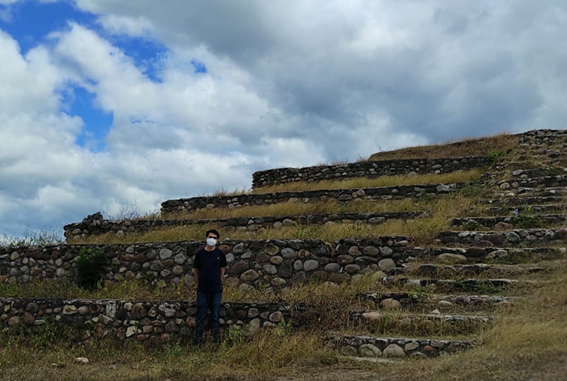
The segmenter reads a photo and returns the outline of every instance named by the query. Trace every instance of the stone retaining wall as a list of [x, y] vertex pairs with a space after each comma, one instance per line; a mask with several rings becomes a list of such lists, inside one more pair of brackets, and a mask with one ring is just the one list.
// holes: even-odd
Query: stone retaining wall
[[451, 224], [454, 226], [466, 226], [473, 227], [471, 226], [497, 227], [503, 230], [512, 229], [514, 225], [518, 225], [530, 223], [537, 224], [557, 224], [564, 223], [567, 219], [567, 215], [557, 214], [547, 214], [549, 215], [541, 214], [543, 215], [527, 216], [523, 215], [513, 216], [478, 217], [457, 218], [453, 219]]
[[[434, 277], [449, 274], [453, 277], [470, 277], [479, 275], [497, 277], [515, 276], [543, 271], [543, 268], [535, 266], [523, 266], [513, 265], [505, 266], [482, 263], [478, 264], [429, 264], [419, 264], [417, 268], [405, 269], [404, 274], [411, 274]], [[445, 253], [444, 258], [439, 259], [449, 262], [466, 261], [466, 257], [461, 257], [457, 255], [449, 256]]]
[[414, 218], [422, 214], [422, 212], [385, 212], [383, 213], [346, 213], [311, 215], [274, 216], [256, 217], [240, 217], [221, 219], [201, 219], [197, 220], [181, 219], [170, 220], [158, 219], [147, 220], [143, 219], [137, 220], [105, 220], [100, 213], [87, 216], [82, 222], [70, 224], [64, 227], [64, 234], [67, 239], [79, 239], [109, 233], [120, 235], [127, 233], [141, 233], [149, 231], [180, 226], [203, 225], [214, 225], [220, 228], [227, 229], [231, 228], [248, 231], [256, 231], [262, 228], [279, 228], [285, 226], [324, 224], [330, 222], [334, 223], [361, 222], [372, 224], [379, 224], [391, 219], [407, 219]]
[[494, 205], [508, 206], [531, 205], [538, 205], [551, 203], [558, 204], [563, 203], [565, 199], [561, 196], [557, 196], [553, 195], [549, 196], [536, 196], [529, 195], [525, 196], [513, 197], [494, 199], [489, 201], [489, 204]]
[[490, 246], [494, 245], [501, 246], [509, 245], [530, 244], [557, 241], [564, 241], [567, 233], [566, 229], [515, 229], [511, 231], [500, 232], [490, 231], [466, 231], [462, 232], [456, 231], [446, 231], [440, 232], [439, 237], [442, 243], [465, 244], [480, 246]]
[[567, 186], [567, 175], [558, 175], [556, 176], [547, 176], [531, 178], [527, 178], [523, 179], [519, 178], [512, 180], [504, 180], [499, 182], [498, 185], [500, 189], [505, 190], [512, 188], [514, 189], [521, 188], [549, 187], [562, 187]]
[[[197, 309], [195, 303], [183, 301], [138, 301], [71, 299], [0, 298], [2, 313], [0, 317], [0, 326], [9, 327], [23, 326], [28, 327], [36, 327], [52, 323], [58, 323], [81, 330], [80, 339], [113, 337], [120, 340], [161, 341], [169, 341], [171, 335], [180, 335], [188, 338], [192, 337]], [[231, 326], [242, 327], [244, 335], [255, 335], [261, 327], [272, 327], [282, 322], [290, 322], [291, 314], [290, 306], [276, 303], [223, 303], [220, 315], [221, 330]]]
[[351, 356], [376, 357], [399, 358], [408, 356], [421, 358], [432, 357], [454, 352], [465, 350], [474, 347], [474, 343], [470, 341], [448, 340], [419, 339], [403, 338], [381, 338], [366, 336], [348, 336], [330, 335], [327, 339], [329, 343], [336, 348], [340, 349], [343, 354]]
[[[347, 239], [331, 242], [316, 240], [225, 241], [219, 246], [227, 255], [228, 269], [226, 282], [244, 287], [262, 286], [282, 288], [307, 279], [329, 280], [337, 282], [348, 281], [354, 276], [379, 270], [391, 271], [407, 257], [406, 247], [409, 243], [408, 237], [378, 237], [373, 239]], [[74, 281], [77, 275], [74, 260], [83, 248], [101, 250], [107, 258], [106, 282], [110, 283], [125, 280], [140, 279], [157, 280], [177, 284], [183, 280], [186, 284], [193, 285], [192, 269], [194, 253], [204, 245], [200, 242], [177, 242], [122, 245], [71, 245], [6, 248], [0, 248], [0, 282], [26, 283], [33, 280], [56, 279], [63, 281]]]
[[312, 182], [324, 180], [342, 180], [360, 177], [371, 177], [400, 175], [433, 173], [438, 174], [481, 167], [487, 164], [486, 157], [461, 157], [463, 158], [413, 159], [404, 159], [381, 161], [367, 161], [336, 165], [315, 166], [299, 168], [280, 168], [254, 172], [253, 177], [253, 188], [259, 188], [265, 186], [301, 181]]
[[403, 320], [407, 322], [417, 323], [425, 321], [446, 324], [458, 324], [462, 323], [475, 324], [484, 324], [492, 322], [493, 318], [492, 316], [479, 315], [461, 315], [421, 314], [417, 313], [409, 314], [398, 314], [394, 315], [386, 313], [382, 311], [353, 311], [349, 313], [349, 320], [354, 323], [376, 325], [382, 321]]
[[541, 168], [519, 169], [514, 169], [511, 173], [514, 179], [523, 179], [536, 178], [550, 176], [558, 176], [563, 175], [567, 172], [567, 168], [559, 168], [553, 167], [555, 168], [547, 168], [545, 169]]
[[517, 135], [521, 137], [520, 144], [521, 146], [542, 145], [546, 145], [553, 144], [557, 142], [567, 142], [567, 130], [564, 129], [562, 130], [540, 129], [538, 130], [533, 130], [522, 133]]
[[518, 297], [511, 297], [496, 295], [431, 295], [420, 298], [418, 294], [412, 294], [401, 292], [390, 292], [386, 293], [369, 292], [358, 295], [361, 299], [374, 302], [376, 306], [389, 309], [405, 308], [414, 306], [420, 303], [428, 303], [437, 304], [440, 302], [445, 302], [441, 305], [445, 308], [452, 305], [465, 306], [477, 306], [482, 305], [484, 306], [503, 303], [512, 303], [522, 299]]
[[434, 259], [440, 255], [447, 254], [461, 255], [465, 257], [469, 260], [482, 259], [486, 258], [495, 259], [499, 259], [520, 257], [524, 257], [537, 259], [542, 258], [547, 260], [554, 259], [563, 258], [567, 252], [566, 248], [554, 248], [550, 247], [528, 248], [492, 247], [468, 247], [463, 248], [453, 247], [415, 247], [407, 249], [408, 259], [419, 258], [427, 260]]
[[[550, 204], [546, 205], [539, 205], [525, 206], [521, 206], [513, 207], [520, 213], [524, 212], [531, 213], [540, 213], [544, 214], [554, 212], [563, 211], [567, 210], [567, 204]], [[496, 214], [502, 214], [504, 211], [509, 212], [511, 208], [505, 208], [502, 206], [498, 207], [490, 207], [486, 209], [491, 213]]]
[[520, 281], [513, 279], [490, 279], [486, 278], [478, 279], [474, 278], [457, 280], [453, 279], [420, 279], [400, 277], [383, 277], [382, 282], [389, 287], [395, 285], [400, 287], [419, 288], [429, 286], [435, 286], [437, 290], [441, 290], [449, 292], [458, 291], [475, 291], [500, 288], [506, 288], [513, 284], [520, 282]]
[[398, 199], [410, 197], [417, 197], [423, 195], [436, 195], [447, 194], [468, 184], [469, 183], [454, 183], [450, 184], [413, 185], [369, 188], [361, 188], [330, 190], [322, 190], [257, 194], [246, 194], [231, 196], [198, 197], [166, 201], [162, 203], [161, 209], [162, 215], [184, 213], [199, 209], [223, 207], [234, 208], [252, 205], [262, 205], [286, 202], [309, 202], [333, 200], [342, 202], [362, 200]]

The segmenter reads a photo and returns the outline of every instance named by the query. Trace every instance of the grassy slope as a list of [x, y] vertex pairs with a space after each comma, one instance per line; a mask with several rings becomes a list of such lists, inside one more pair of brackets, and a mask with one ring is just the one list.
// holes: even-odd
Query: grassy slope
[[518, 141], [518, 137], [507, 134], [500, 134], [493, 136], [467, 139], [456, 142], [448, 142], [440, 144], [436, 144], [404, 148], [391, 151], [378, 152], [370, 156], [368, 160], [373, 161], [399, 159], [422, 158], [431, 158], [429, 159], [448, 157], [483, 156], [495, 151], [499, 151], [506, 152], [516, 146]]

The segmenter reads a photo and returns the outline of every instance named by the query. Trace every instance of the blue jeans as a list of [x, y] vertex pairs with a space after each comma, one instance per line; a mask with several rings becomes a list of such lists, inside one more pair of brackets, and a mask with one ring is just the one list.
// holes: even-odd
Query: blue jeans
[[204, 325], [205, 319], [207, 315], [207, 311], [210, 310], [211, 316], [211, 327], [213, 340], [218, 341], [219, 339], [219, 320], [222, 296], [222, 292], [218, 293], [203, 293], [197, 292], [197, 312], [194, 344], [198, 345], [203, 343]]

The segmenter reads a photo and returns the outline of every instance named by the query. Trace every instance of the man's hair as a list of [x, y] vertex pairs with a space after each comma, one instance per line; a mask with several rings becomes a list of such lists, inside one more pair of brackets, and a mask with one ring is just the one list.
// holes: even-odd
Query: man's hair
[[214, 229], [211, 229], [207, 231], [205, 236], [208, 237], [209, 234], [212, 233], [216, 235], [218, 240], [219, 238], [220, 240], [220, 235], [218, 231]]

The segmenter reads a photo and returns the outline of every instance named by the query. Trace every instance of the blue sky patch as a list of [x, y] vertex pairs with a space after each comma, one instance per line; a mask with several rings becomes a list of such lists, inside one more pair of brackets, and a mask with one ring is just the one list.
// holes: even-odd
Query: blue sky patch
[[5, 19], [0, 18], [0, 28], [9, 34], [19, 43], [22, 55], [25, 55], [29, 50], [43, 42], [49, 33], [66, 29], [69, 21], [73, 21], [86, 27], [93, 28], [96, 23], [96, 15], [88, 12], [84, 12], [75, 7], [70, 1], [60, 1], [52, 3], [41, 3], [37, 1], [25, 0], [20, 1], [8, 6], [4, 5], [0, 5], [0, 10], [11, 16]]
[[149, 78], [153, 83], [162, 83], [163, 81], [161, 76], [163, 59], [167, 57], [168, 51], [167, 47], [163, 44], [151, 39], [136, 37], [131, 37], [123, 35], [117, 36], [112, 36], [99, 33], [104, 37], [113, 45], [118, 48], [133, 61], [137, 68]]
[[71, 85], [62, 94], [63, 100], [63, 104], [66, 109], [64, 111], [70, 115], [81, 117], [84, 123], [83, 129], [76, 139], [76, 144], [86, 148], [93, 152], [98, 152], [102, 151], [106, 148], [105, 139], [113, 124], [113, 114], [102, 110], [95, 106], [95, 102], [96, 94], [90, 92], [82, 87]]
[[195, 74], [196, 73], [206, 73], [208, 72], [207, 68], [204, 63], [199, 61], [195, 59], [194, 59], [192, 60], [191, 61], [192, 66], [193, 64]]
[[70, 0], [66, 0], [50, 3], [42, 3], [31, 0], [22, 0], [11, 5], [0, 5], [0, 13], [11, 15], [0, 19], [0, 28], [13, 37], [20, 44], [21, 54], [25, 55], [29, 50], [42, 43], [46, 42], [46, 38], [50, 33], [68, 29], [69, 22], [74, 22], [93, 31], [119, 49], [132, 60], [135, 66], [153, 82], [161, 83], [162, 61], [168, 51], [167, 47], [151, 37], [132, 37], [124, 35], [113, 35], [103, 29], [101, 24], [97, 22], [98, 15], [80, 10]]

